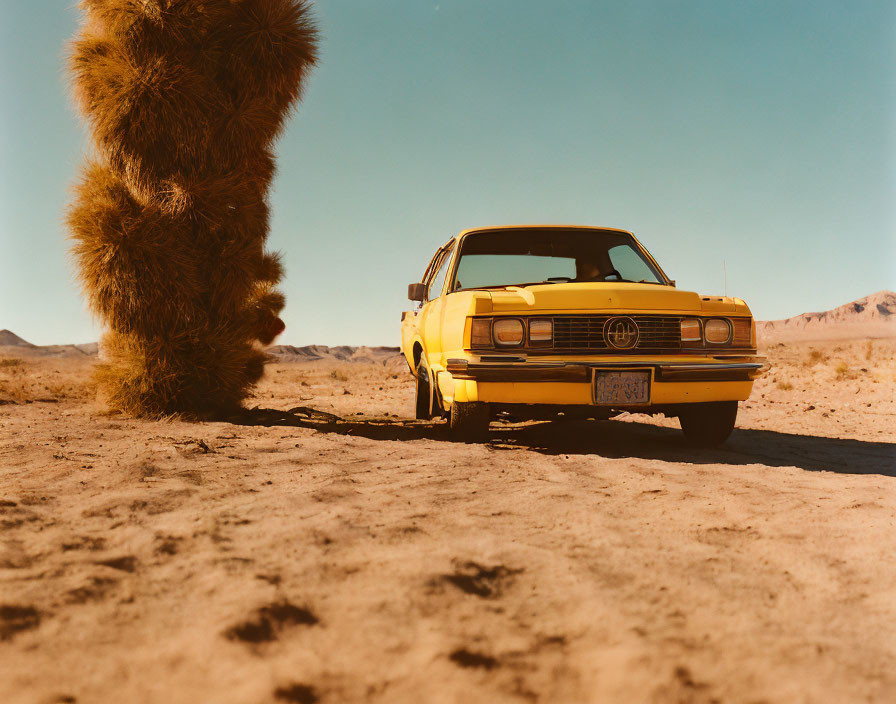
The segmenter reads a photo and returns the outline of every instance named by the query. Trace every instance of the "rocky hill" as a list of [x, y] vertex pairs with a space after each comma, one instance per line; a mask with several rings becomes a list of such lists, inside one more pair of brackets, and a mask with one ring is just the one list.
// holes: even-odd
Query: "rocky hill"
[[78, 345], [55, 345], [41, 346], [35, 345], [23, 339], [8, 329], [0, 330], [0, 355], [5, 356], [31, 357], [36, 356], [66, 356], [79, 357], [97, 355], [98, 343], [90, 343]]
[[896, 337], [896, 293], [889, 291], [881, 291], [827, 311], [805, 313], [783, 320], [757, 322], [757, 332], [761, 342]]
[[0, 347], [15, 347], [34, 348], [36, 346], [26, 341], [7, 329], [0, 330]]
[[384, 363], [401, 358], [399, 347], [362, 347], [341, 346], [331, 347], [320, 345], [312, 345], [300, 347], [285, 345], [275, 345], [268, 351], [281, 362], [299, 362], [323, 360], [350, 362], [363, 362]]

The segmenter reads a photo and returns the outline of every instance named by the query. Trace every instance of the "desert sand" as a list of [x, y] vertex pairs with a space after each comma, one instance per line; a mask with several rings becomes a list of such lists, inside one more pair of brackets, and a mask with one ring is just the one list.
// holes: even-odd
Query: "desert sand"
[[607, 422], [493, 424], [489, 443], [452, 443], [441, 423], [411, 421], [413, 388], [406, 366], [388, 350], [280, 354], [285, 361], [272, 364], [247, 413], [228, 422], [142, 421], [105, 413], [89, 383], [90, 349], [41, 354], [20, 346], [0, 348], [0, 702], [217, 702], [896, 702], [896, 338], [779, 342], [769, 335], [765, 342], [773, 367], [741, 410], [735, 435], [719, 450], [687, 447], [674, 420], [633, 415]]

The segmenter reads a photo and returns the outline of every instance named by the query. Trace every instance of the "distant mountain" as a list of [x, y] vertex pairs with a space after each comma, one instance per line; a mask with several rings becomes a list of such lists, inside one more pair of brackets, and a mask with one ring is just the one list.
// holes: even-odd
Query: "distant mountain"
[[24, 340], [9, 330], [5, 329], [0, 331], [0, 346], [16, 347], [35, 348], [36, 346]]
[[44, 356], [51, 356], [62, 357], [66, 356], [79, 357], [97, 355], [97, 343], [91, 343], [79, 345], [59, 345], [39, 346], [28, 342], [9, 330], [5, 329], [0, 332], [0, 355], [25, 357]]
[[291, 362], [325, 360], [355, 362], [387, 363], [391, 361], [401, 359], [400, 349], [396, 347], [359, 347], [343, 346], [329, 347], [321, 345], [313, 345], [298, 347], [287, 345], [278, 345], [270, 348], [269, 352], [281, 362]]
[[828, 311], [805, 313], [783, 320], [757, 322], [757, 332], [762, 342], [864, 338], [896, 337], [896, 293], [889, 291], [881, 291]]
[[[312, 345], [300, 347], [288, 345], [276, 345], [267, 350], [278, 362], [302, 362], [320, 360], [375, 363], [386, 364], [402, 358], [398, 347], [362, 347], [341, 346], [331, 347], [320, 345]], [[39, 346], [31, 344], [8, 330], [1, 330], [0, 335], [0, 356], [57, 357], [73, 357], [94, 356], [98, 355], [98, 343], [92, 343], [77, 345], [61, 345]]]

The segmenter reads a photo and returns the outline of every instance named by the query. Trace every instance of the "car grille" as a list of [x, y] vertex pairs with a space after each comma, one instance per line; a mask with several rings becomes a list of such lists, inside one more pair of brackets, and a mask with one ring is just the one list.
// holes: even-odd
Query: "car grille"
[[639, 329], [639, 338], [635, 347], [627, 350], [619, 350], [610, 346], [604, 338], [603, 331], [605, 323], [614, 316], [609, 315], [553, 316], [554, 343], [552, 351], [574, 351], [625, 353], [635, 353], [645, 351], [658, 352], [677, 351], [681, 350], [680, 316], [655, 316], [635, 315], [627, 316], [635, 321]]

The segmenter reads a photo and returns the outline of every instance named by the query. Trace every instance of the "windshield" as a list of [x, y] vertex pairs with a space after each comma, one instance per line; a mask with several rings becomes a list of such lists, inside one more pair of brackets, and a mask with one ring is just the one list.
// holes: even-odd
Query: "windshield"
[[522, 229], [475, 233], [464, 237], [453, 286], [449, 290], [500, 287], [541, 283], [620, 281], [665, 284], [664, 277], [644, 255], [630, 234], [603, 230]]

